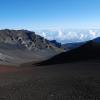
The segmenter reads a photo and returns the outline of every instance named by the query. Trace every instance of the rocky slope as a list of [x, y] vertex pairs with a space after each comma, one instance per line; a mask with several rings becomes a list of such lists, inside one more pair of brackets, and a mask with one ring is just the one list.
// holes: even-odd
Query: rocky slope
[[44, 38], [40, 36], [35, 34], [35, 32], [24, 30], [12, 30], [7, 29], [3, 30], [0, 30], [0, 64], [4, 64], [17, 65], [28, 62], [32, 61], [35, 62], [44, 60], [57, 54], [63, 52], [63, 49], [60, 48], [55, 45], [52, 45], [52, 43], [46, 39], [44, 39]]

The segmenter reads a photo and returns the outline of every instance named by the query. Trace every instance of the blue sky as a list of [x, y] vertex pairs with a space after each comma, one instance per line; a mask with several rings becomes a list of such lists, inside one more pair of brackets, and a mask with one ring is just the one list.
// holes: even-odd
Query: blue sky
[[46, 29], [65, 29], [72, 28], [70, 29], [80, 28], [78, 29], [87, 28], [99, 28], [100, 26], [100, 0], [0, 0], [0, 29], [8, 28], [15, 29], [29, 29], [33, 30]]

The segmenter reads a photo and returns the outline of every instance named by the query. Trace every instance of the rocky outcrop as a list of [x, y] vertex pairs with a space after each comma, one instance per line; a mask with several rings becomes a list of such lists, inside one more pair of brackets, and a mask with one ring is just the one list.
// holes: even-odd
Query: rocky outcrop
[[13, 44], [17, 44], [19, 47], [22, 46], [30, 50], [37, 49], [43, 49], [48, 47], [49, 43], [49, 41], [40, 36], [35, 34], [35, 32], [33, 32], [25, 30], [10, 30], [6, 29], [4, 30], [0, 30], [0, 43], [6, 43]]
[[63, 49], [61, 48], [59, 48], [55, 45], [54, 45], [48, 40], [40, 36], [35, 34], [36, 33], [31, 31], [25, 30], [12, 30], [6, 29], [4, 30], [0, 30], [0, 54], [2, 54], [2, 56], [0, 56], [0, 64], [15, 64], [15, 65], [29, 62], [31, 61], [36, 62], [47, 59], [59, 53], [63, 52]]

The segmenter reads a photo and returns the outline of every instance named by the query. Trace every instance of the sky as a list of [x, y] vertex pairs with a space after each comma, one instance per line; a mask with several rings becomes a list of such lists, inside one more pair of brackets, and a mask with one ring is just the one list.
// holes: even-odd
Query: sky
[[15, 28], [22, 29], [20, 28], [27, 29], [35, 30], [44, 29], [73, 29], [77, 28], [81, 29], [86, 28], [99, 28], [100, 26], [100, 0], [0, 0], [0, 29], [5, 28]]
[[[71, 42], [72, 38], [75, 42], [79, 37], [77, 35], [81, 37], [82, 38], [83, 36], [78, 33], [77, 34], [70, 31], [65, 33], [63, 32], [62, 31], [62, 30], [69, 29], [89, 29], [90, 30], [87, 34], [88, 39], [92, 35], [94, 38], [94, 34], [97, 36], [94, 32], [93, 35], [92, 33], [91, 35], [91, 30], [93, 33], [94, 31], [90, 29], [99, 29], [100, 27], [100, 0], [0, 0], [0, 29], [6, 29], [4, 28], [14, 29], [18, 29], [37, 30], [59, 30], [57, 34], [57, 31], [55, 34], [55, 32], [51, 34], [51, 32], [43, 33], [39, 34], [49, 39], [50, 38], [54, 38], [62, 42], [64, 41], [68, 41], [68, 39], [70, 39], [69, 42]], [[85, 31], [84, 36], [86, 38], [86, 33]], [[90, 33], [90, 34], [88, 35], [89, 32]], [[76, 35], [77, 38], [75, 38]], [[74, 38], [76, 39], [73, 39]]]

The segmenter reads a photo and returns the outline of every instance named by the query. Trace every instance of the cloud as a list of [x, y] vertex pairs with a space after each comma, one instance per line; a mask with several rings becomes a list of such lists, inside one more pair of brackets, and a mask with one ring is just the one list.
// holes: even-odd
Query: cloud
[[61, 30], [59, 30], [57, 35], [56, 38], [61, 40], [65, 40], [67, 38], [65, 33]]
[[70, 32], [66, 33], [67, 38], [70, 39], [74, 39], [79, 37], [77, 33], [75, 32]]
[[49, 40], [57, 40], [57, 41], [62, 43], [73, 42], [78, 42], [90, 40], [99, 36], [100, 36], [100, 30], [96, 31], [98, 30], [86, 30], [82, 31], [84, 30], [76, 31], [65, 31], [61, 30], [55, 31], [50, 31], [46, 30], [48, 31], [40, 31], [39, 34], [40, 35], [48, 39]]
[[89, 34], [93, 36], [94, 38], [96, 36], [96, 32], [92, 30], [89, 30]]
[[56, 39], [56, 38], [58, 35], [59, 34], [55, 31], [41, 31], [36, 33], [41, 36], [50, 40], [52, 40]]
[[44, 32], [43, 31], [42, 36], [46, 38], [46, 33]]
[[44, 32], [44, 31], [39, 33], [39, 35], [40, 35], [50, 40], [56, 40], [63, 43], [66, 42], [72, 42], [76, 41], [77, 42], [83, 38], [83, 33], [79, 38], [79, 34], [76, 32], [70, 32], [72, 31], [68, 32], [65, 32], [61, 30], [57, 31], [48, 31]]
[[84, 39], [84, 35], [82, 33], [80, 36], [80, 40], [83, 40]]
[[64, 32], [60, 30], [59, 32], [58, 30], [58, 35], [55, 37], [58, 39], [63, 40], [67, 39], [66, 40], [78, 38], [79, 37], [77, 33], [75, 32]]

